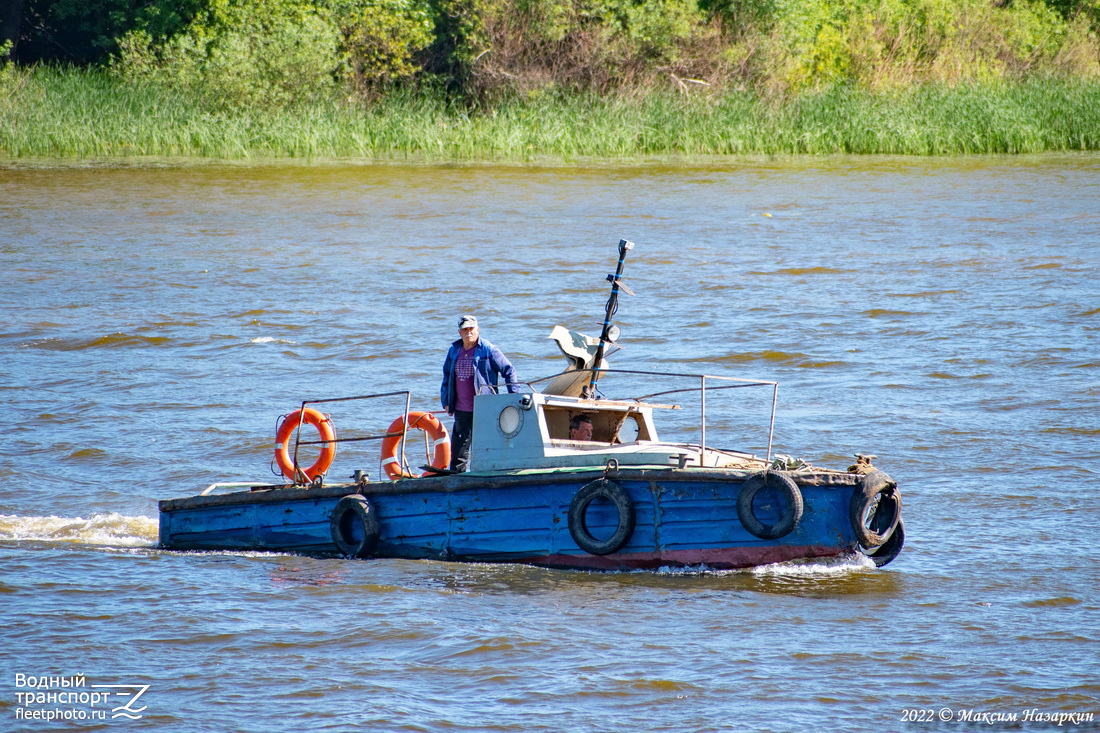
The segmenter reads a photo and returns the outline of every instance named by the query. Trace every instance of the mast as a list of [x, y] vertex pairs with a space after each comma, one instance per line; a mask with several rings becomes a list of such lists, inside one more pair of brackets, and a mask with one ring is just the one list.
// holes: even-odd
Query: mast
[[634, 248], [634, 243], [622, 238], [619, 243], [619, 255], [616, 272], [612, 274], [608, 274], [606, 278], [612, 285], [611, 293], [605, 307], [605, 316], [598, 346], [593, 363], [593, 369], [590, 381], [584, 391], [586, 397], [594, 397], [596, 392], [596, 386], [599, 376], [600, 365], [608, 342], [614, 342], [618, 337], [618, 328], [612, 324], [612, 318], [617, 311], [619, 291], [622, 290], [631, 295], [635, 294], [621, 281], [626, 253]]

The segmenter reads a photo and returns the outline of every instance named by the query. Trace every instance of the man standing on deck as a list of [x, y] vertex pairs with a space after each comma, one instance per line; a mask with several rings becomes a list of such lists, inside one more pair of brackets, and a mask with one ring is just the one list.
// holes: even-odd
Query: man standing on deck
[[464, 315], [459, 318], [458, 327], [461, 338], [451, 345], [444, 364], [440, 396], [443, 408], [454, 417], [450, 470], [460, 472], [467, 470], [470, 442], [472, 434], [474, 395], [490, 391], [490, 385], [497, 386], [499, 376], [503, 376], [509, 392], [513, 392], [516, 379], [514, 367], [498, 348], [486, 340], [480, 338], [477, 318], [471, 315]]

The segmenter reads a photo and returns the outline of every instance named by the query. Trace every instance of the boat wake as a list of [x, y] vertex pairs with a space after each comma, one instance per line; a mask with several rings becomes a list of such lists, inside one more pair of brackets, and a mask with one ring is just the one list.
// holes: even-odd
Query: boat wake
[[158, 519], [141, 516], [125, 516], [115, 513], [94, 514], [88, 518], [76, 517], [0, 515], [0, 541], [66, 543], [119, 547], [144, 547], [157, 545], [159, 538]]
[[748, 569], [752, 574], [759, 577], [815, 577], [839, 575], [876, 568], [875, 564], [869, 557], [853, 553], [833, 558], [808, 561], [804, 560], [798, 560], [761, 566]]
[[851, 554], [833, 558], [812, 560], [796, 560], [740, 569], [720, 570], [701, 565], [695, 566], [664, 566], [658, 569], [657, 573], [663, 575], [741, 575], [765, 578], [783, 578], [836, 576], [876, 568], [875, 564], [866, 556]]

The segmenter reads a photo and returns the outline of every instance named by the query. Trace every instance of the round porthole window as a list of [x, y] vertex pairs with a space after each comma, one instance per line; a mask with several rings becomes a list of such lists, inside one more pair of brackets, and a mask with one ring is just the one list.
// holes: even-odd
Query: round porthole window
[[518, 434], [523, 422], [523, 413], [516, 405], [508, 405], [500, 411], [498, 418], [498, 426], [500, 430], [506, 438], [511, 438]]
[[637, 422], [633, 417], [628, 417], [621, 426], [618, 433], [618, 438], [621, 443], [631, 443], [637, 440], [639, 435], [639, 427]]

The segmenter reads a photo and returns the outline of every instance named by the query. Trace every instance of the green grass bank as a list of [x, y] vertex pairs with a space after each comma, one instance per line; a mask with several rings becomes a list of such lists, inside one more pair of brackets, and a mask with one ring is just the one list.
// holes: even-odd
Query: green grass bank
[[0, 81], [0, 158], [91, 158], [143, 156], [237, 159], [260, 158], [355, 158], [379, 160], [498, 161], [617, 159], [664, 156], [844, 154], [936, 155], [1033, 153], [1100, 150], [1100, 82], [1046, 79], [978, 84], [920, 85], [880, 93], [842, 87], [790, 96], [781, 101], [731, 91], [713, 98], [665, 92], [633, 97], [601, 97], [583, 93], [531, 94], [477, 112], [449, 103], [443, 96], [421, 91], [393, 93], [372, 103], [317, 102], [275, 110], [242, 106], [230, 110], [207, 107], [198, 100], [152, 85], [126, 82], [99, 70], [40, 67], [26, 70], [8, 67]]

